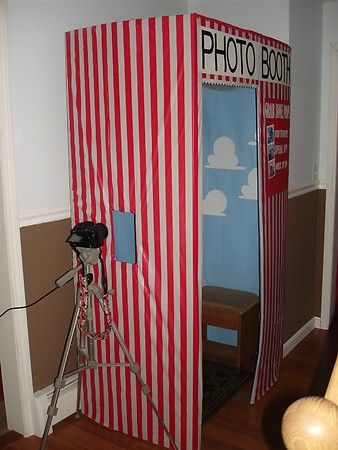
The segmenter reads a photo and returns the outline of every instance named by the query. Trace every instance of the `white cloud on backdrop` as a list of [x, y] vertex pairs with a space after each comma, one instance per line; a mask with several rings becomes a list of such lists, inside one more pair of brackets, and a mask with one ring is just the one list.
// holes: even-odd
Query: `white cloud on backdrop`
[[235, 152], [235, 146], [233, 141], [229, 137], [225, 136], [218, 137], [214, 143], [213, 149], [214, 153], [208, 156], [208, 163], [207, 168], [218, 169], [238, 170], [242, 170], [245, 168], [238, 165], [238, 158]]
[[212, 190], [207, 194], [205, 199], [203, 199], [203, 214], [206, 215], [220, 216], [224, 216], [227, 205], [227, 199], [225, 195], [222, 191], [216, 190]]
[[249, 200], [257, 200], [257, 168], [254, 168], [249, 172], [248, 177], [248, 183], [247, 185], [243, 185], [241, 189], [242, 195], [239, 196], [239, 198]]

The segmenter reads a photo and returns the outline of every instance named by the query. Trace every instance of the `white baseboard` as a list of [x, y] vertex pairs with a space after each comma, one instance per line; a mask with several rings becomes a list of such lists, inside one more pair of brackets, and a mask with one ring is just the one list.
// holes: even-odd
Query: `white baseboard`
[[311, 319], [299, 330], [286, 342], [284, 343], [283, 348], [283, 358], [289, 354], [311, 331], [316, 328], [320, 328], [321, 324], [321, 319], [318, 317], [314, 317]]
[[[44, 389], [37, 392], [33, 395], [32, 400], [34, 434], [39, 437], [42, 437], [47, 417], [47, 409], [51, 402], [54, 386], [50, 385]], [[52, 426], [74, 413], [76, 409], [77, 387], [77, 376], [72, 376], [67, 382], [65, 387], [61, 389], [57, 405], [58, 411], [52, 422]], [[52, 432], [51, 428], [50, 432]]]
[[321, 319], [322, 318], [318, 317], [313, 318], [315, 319], [315, 328], [317, 329], [321, 329]]

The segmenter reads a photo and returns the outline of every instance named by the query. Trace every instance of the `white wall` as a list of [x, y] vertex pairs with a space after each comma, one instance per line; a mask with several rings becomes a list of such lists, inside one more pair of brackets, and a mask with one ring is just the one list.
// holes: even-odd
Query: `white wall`
[[336, 275], [338, 248], [338, 196], [337, 140], [337, 119], [338, 97], [338, 1], [333, 2], [325, 2], [323, 8], [323, 38], [322, 89], [321, 129], [320, 150], [320, 175], [322, 184], [326, 186], [326, 204], [323, 272], [322, 295], [321, 324], [322, 328], [327, 329], [334, 312], [336, 285]]
[[321, 106], [321, 124], [320, 147], [320, 169], [319, 174], [321, 183], [325, 185], [327, 181], [327, 156], [329, 145], [329, 132], [328, 128], [329, 124], [329, 96], [330, 74], [330, 44], [338, 43], [338, 1], [332, 2], [325, 2], [323, 6], [323, 21], [322, 64], [322, 88], [321, 93], [322, 97]]
[[289, 182], [289, 191], [296, 191], [318, 183], [319, 179], [315, 176], [314, 169], [319, 165], [319, 149], [321, 94], [321, 74], [322, 8], [321, 2], [315, 1], [291, 0], [290, 5], [290, 43], [292, 50], [292, 66], [291, 121], [290, 163]]
[[246, 29], [250, 29], [275, 38], [287, 43], [289, 42], [289, 0], [189, 0], [189, 12], [195, 12], [213, 18], [219, 19]]
[[8, 5], [8, 27], [10, 80], [12, 111], [12, 122], [15, 153], [16, 180], [19, 214], [22, 223], [37, 222], [46, 219], [49, 215], [58, 217], [67, 216], [69, 209], [67, 123], [66, 108], [64, 32], [68, 30], [121, 19], [175, 14], [187, 11], [187, 0], [148, 0], [64, 1], [23, 1], [9, 0]]

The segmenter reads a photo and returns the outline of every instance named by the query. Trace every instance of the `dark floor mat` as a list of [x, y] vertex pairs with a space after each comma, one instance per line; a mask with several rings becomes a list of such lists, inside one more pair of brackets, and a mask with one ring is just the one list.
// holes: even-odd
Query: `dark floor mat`
[[232, 394], [246, 381], [251, 377], [251, 375], [235, 368], [229, 367], [219, 363], [208, 361], [203, 361], [203, 396], [202, 421], [205, 422], [224, 402]]

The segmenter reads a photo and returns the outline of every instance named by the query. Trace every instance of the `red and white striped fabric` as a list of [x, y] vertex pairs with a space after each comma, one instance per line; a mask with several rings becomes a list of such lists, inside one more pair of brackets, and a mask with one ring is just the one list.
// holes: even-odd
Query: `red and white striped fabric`
[[[260, 299], [261, 311], [260, 338], [258, 360], [251, 400], [254, 402], [260, 399], [277, 381], [282, 357], [285, 277], [285, 260], [288, 190], [288, 167], [283, 170], [283, 183], [276, 186], [270, 184], [267, 161], [268, 161], [266, 141], [266, 120], [263, 108], [266, 102], [275, 101], [288, 105], [290, 104], [290, 87], [278, 85], [274, 83], [260, 82], [259, 88], [260, 102], [259, 114], [261, 149], [260, 154], [261, 182], [260, 205], [260, 257], [261, 289]], [[289, 131], [289, 120], [284, 120], [283, 128]], [[281, 139], [289, 147], [289, 137]]]
[[[140, 364], [142, 376], [150, 386], [153, 398], [180, 450], [198, 450], [200, 445], [201, 399], [202, 382], [201, 371], [201, 175], [200, 152], [201, 130], [201, 81], [248, 86], [257, 89], [260, 146], [259, 155], [260, 192], [261, 330], [258, 362], [251, 401], [261, 398], [277, 379], [282, 353], [282, 329], [287, 196], [287, 167], [280, 171], [282, 184], [269, 179], [264, 106], [268, 100], [290, 104], [290, 87], [253, 79], [203, 74], [203, 80], [199, 70], [198, 23], [288, 51], [288, 46], [255, 33], [194, 14], [126, 21], [71, 31], [66, 34], [66, 52], [69, 138], [73, 223], [89, 220], [105, 223], [110, 231], [103, 254], [107, 269], [109, 286], [117, 291], [112, 300], [113, 317], [134, 359]], [[167, 447], [169, 442], [129, 369], [115, 368], [100, 368], [83, 374], [83, 412], [103, 425]], [[137, 263], [129, 264], [115, 261], [112, 216], [113, 210], [135, 212], [137, 255]], [[124, 358], [116, 340], [112, 337], [95, 344], [98, 361], [117, 362]], [[95, 311], [96, 329], [103, 328], [103, 316], [98, 306]], [[283, 125], [288, 131], [289, 124], [287, 120]], [[283, 145], [288, 147], [288, 137]]]
[[[110, 233], [104, 251], [109, 284], [117, 292], [112, 301], [113, 317], [132, 355], [140, 365], [142, 376], [150, 386], [153, 399], [180, 449], [198, 449], [200, 437], [201, 376], [200, 318], [200, 197], [199, 92], [195, 17], [179, 16], [127, 21], [72, 31], [66, 34], [69, 129], [73, 223], [89, 220], [106, 223]], [[83, 412], [95, 421], [128, 434], [167, 446], [169, 442], [129, 369], [105, 368], [83, 374]], [[114, 261], [112, 210], [135, 212], [137, 264], [130, 264]], [[116, 340], [112, 337], [96, 344], [98, 361], [121, 361], [123, 357]], [[99, 330], [103, 325], [102, 313], [96, 308], [95, 315], [96, 326]]]

